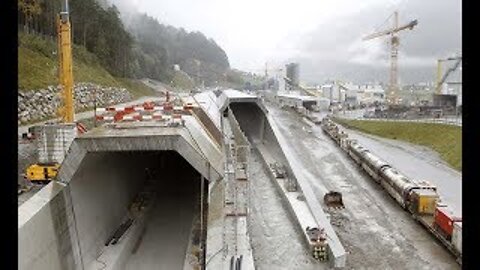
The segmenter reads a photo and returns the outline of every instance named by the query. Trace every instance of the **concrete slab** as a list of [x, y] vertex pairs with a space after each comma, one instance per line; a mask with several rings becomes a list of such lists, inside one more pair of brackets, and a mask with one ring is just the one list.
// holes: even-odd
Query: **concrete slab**
[[195, 168], [208, 179], [215, 181], [221, 179], [223, 174], [222, 167], [223, 157], [219, 148], [208, 136], [198, 123], [194, 117], [186, 118], [186, 127], [164, 127], [153, 124], [146, 126], [138, 126], [133, 123], [128, 123], [115, 125], [115, 128], [99, 127], [75, 139], [71, 146], [70, 151], [60, 168], [58, 175], [59, 181], [68, 182], [76, 171], [79, 164], [87, 152], [124, 151], [162, 151], [171, 150], [179, 152]]

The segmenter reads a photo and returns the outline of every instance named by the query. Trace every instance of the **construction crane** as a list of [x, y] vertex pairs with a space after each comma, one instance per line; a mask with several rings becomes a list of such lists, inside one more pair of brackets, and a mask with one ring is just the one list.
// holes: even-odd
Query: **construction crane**
[[[59, 108], [58, 113], [62, 120], [61, 122], [69, 129], [74, 122], [74, 104], [73, 81], [73, 70], [71, 40], [71, 27], [69, 19], [69, 15], [68, 0], [65, 0], [62, 4], [62, 10], [57, 16], [57, 40], [59, 64], [58, 73], [59, 84], [61, 85], [62, 106]], [[25, 177], [32, 182], [47, 182], [56, 177], [60, 164], [54, 161], [49, 161], [45, 162], [38, 162], [29, 166], [26, 170]], [[38, 148], [42, 147], [44, 152], [49, 152], [49, 146], [54, 148], [57, 146], [48, 145], [45, 138], [45, 143], [42, 145], [37, 145]], [[74, 127], [84, 129], [82, 125], [75, 124]], [[35, 126], [30, 129], [34, 134]], [[62, 125], [58, 125], [58, 129], [63, 129]], [[45, 129], [43, 129], [43, 133], [46, 133]]]
[[[436, 94], [441, 94], [441, 86], [444, 82], [450, 73], [456, 70], [460, 64], [462, 60], [462, 56], [458, 56], [454, 57], [451, 57], [443, 59], [438, 59], [437, 62], [437, 73], [436, 90]], [[448, 61], [453, 61], [455, 60], [457, 61], [452, 67], [448, 69], [446, 73], [442, 75], [442, 63]]]
[[390, 57], [391, 59], [390, 74], [389, 95], [389, 99], [392, 103], [396, 103], [397, 99], [398, 83], [397, 73], [398, 69], [397, 66], [398, 56], [399, 38], [397, 33], [404, 30], [408, 29], [412, 30], [418, 23], [418, 21], [414, 20], [405, 25], [399, 26], [398, 17], [398, 11], [395, 11], [393, 15], [394, 15], [394, 21], [393, 28], [371, 34], [363, 38], [364, 41], [373, 39], [379, 37], [386, 36], [390, 36], [391, 44], [391, 53]]
[[72, 62], [71, 35], [71, 27], [69, 17], [68, 0], [64, 0], [62, 10], [57, 17], [58, 50], [59, 62], [59, 71], [58, 75], [59, 79], [59, 83], [62, 87], [62, 92], [63, 106], [59, 109], [59, 113], [63, 120], [63, 123], [74, 123], [74, 105], [73, 82], [73, 66]]

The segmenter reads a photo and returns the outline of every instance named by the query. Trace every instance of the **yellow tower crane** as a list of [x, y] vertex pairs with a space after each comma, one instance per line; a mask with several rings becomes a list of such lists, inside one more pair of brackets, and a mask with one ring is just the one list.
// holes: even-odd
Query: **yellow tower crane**
[[387, 101], [389, 101], [392, 103], [397, 103], [398, 81], [397, 75], [398, 67], [397, 69], [398, 56], [399, 38], [397, 33], [403, 30], [408, 29], [412, 30], [418, 23], [418, 21], [414, 20], [405, 25], [399, 26], [398, 17], [398, 13], [396, 10], [393, 15], [394, 15], [394, 23], [392, 28], [382, 31], [371, 34], [363, 38], [364, 41], [384, 36], [390, 36], [391, 42], [391, 52], [390, 57], [391, 61], [390, 72], [390, 79], [388, 95]]
[[[62, 4], [62, 10], [57, 17], [57, 38], [59, 65], [58, 73], [59, 83], [62, 88], [61, 92], [62, 98], [62, 106], [59, 108], [58, 113], [62, 120], [61, 123], [68, 125], [74, 124], [74, 112], [73, 74], [71, 28], [69, 18], [68, 0], [65, 0]], [[60, 164], [57, 162], [50, 162], [42, 163], [38, 162], [29, 166], [26, 170], [25, 177], [32, 182], [45, 182], [55, 178], [57, 174]], [[48, 152], [47, 147], [52, 147], [45, 144], [42, 150]]]
[[58, 71], [59, 83], [62, 87], [62, 92], [63, 106], [59, 109], [59, 113], [64, 123], [73, 123], [75, 110], [74, 109], [73, 77], [73, 70], [71, 40], [71, 27], [69, 19], [68, 0], [63, 1], [63, 9], [57, 17], [57, 24], [59, 67]]

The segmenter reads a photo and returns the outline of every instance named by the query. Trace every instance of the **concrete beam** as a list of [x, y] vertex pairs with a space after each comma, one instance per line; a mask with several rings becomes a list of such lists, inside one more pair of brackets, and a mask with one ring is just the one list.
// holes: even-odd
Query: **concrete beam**
[[197, 126], [181, 128], [175, 128], [168, 130], [159, 130], [158, 135], [142, 135], [141, 131], [133, 130], [130, 134], [128, 130], [121, 133], [108, 130], [103, 133], [97, 133], [94, 135], [80, 137], [75, 139], [67, 156], [61, 166], [58, 176], [59, 181], [68, 183], [73, 176], [86, 153], [95, 152], [136, 151], [166, 151], [170, 150], [178, 152], [199, 172], [207, 179], [214, 181], [220, 180], [223, 176], [222, 164], [223, 158], [219, 148], [216, 144], [211, 141], [208, 135], [202, 133], [201, 126]]

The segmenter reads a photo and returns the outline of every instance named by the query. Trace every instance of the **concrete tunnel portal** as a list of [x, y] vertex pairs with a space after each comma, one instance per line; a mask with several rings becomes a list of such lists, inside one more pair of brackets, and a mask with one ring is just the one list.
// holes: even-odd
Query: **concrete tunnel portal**
[[[104, 137], [97, 134], [83, 136], [74, 140], [58, 174], [58, 180], [50, 183], [19, 208], [19, 249], [25, 255], [19, 256], [19, 269], [102, 269], [107, 264], [107, 269], [182, 269], [185, 263], [191, 263], [197, 258], [203, 261], [205, 254], [199, 250], [205, 250], [209, 191], [209, 182], [220, 180], [219, 166], [222, 156], [204, 140], [189, 136], [184, 129], [159, 128], [155, 135], [131, 136], [131, 131], [127, 134], [112, 134], [111, 130]], [[133, 212], [133, 204], [140, 205], [138, 198], [145, 194], [149, 194], [143, 215]]]
[[254, 141], [259, 140], [262, 129], [262, 122], [265, 116], [264, 113], [256, 103], [252, 102], [244, 103], [236, 102], [232, 102], [229, 106], [238, 122], [241, 128], [246, 135], [250, 141]]
[[[205, 125], [205, 121], [186, 116], [186, 125], [182, 127], [166, 128], [150, 124], [145, 126], [125, 123], [95, 129], [74, 140], [58, 174], [58, 181], [53, 181], [19, 208], [19, 248], [25, 256], [19, 256], [19, 269], [102, 269], [106, 264], [109, 269], [181, 269], [195, 257], [200, 258], [199, 263], [205, 262], [208, 212], [212, 185], [223, 178], [224, 154], [222, 148], [212, 135], [212, 125]], [[284, 165], [288, 174], [295, 177], [267, 115], [267, 109], [255, 99], [249, 98], [227, 98], [217, 110], [220, 122], [222, 111], [225, 118], [230, 109], [243, 133], [254, 146], [259, 145]], [[144, 215], [123, 231], [124, 238], [112, 249], [111, 240], [131, 218], [130, 208], [138, 196], [147, 190], [152, 192], [151, 203]]]
[[[144, 190], [149, 180], [149, 190], [155, 194], [148, 214], [145, 218], [144, 228], [137, 238], [130, 254], [124, 263], [126, 269], [151, 268], [159, 267], [163, 269], [178, 269], [183, 267], [189, 244], [198, 245], [200, 237], [199, 223], [200, 209], [200, 191], [202, 178], [208, 187], [208, 182], [179, 154], [174, 151], [118, 151], [114, 152], [104, 152], [88, 153], [83, 160], [70, 182], [71, 194], [77, 222], [78, 235], [82, 235], [80, 245], [85, 261], [95, 261], [99, 252], [94, 246], [102, 247], [120, 226], [137, 194]], [[207, 207], [205, 199], [203, 207]]]

